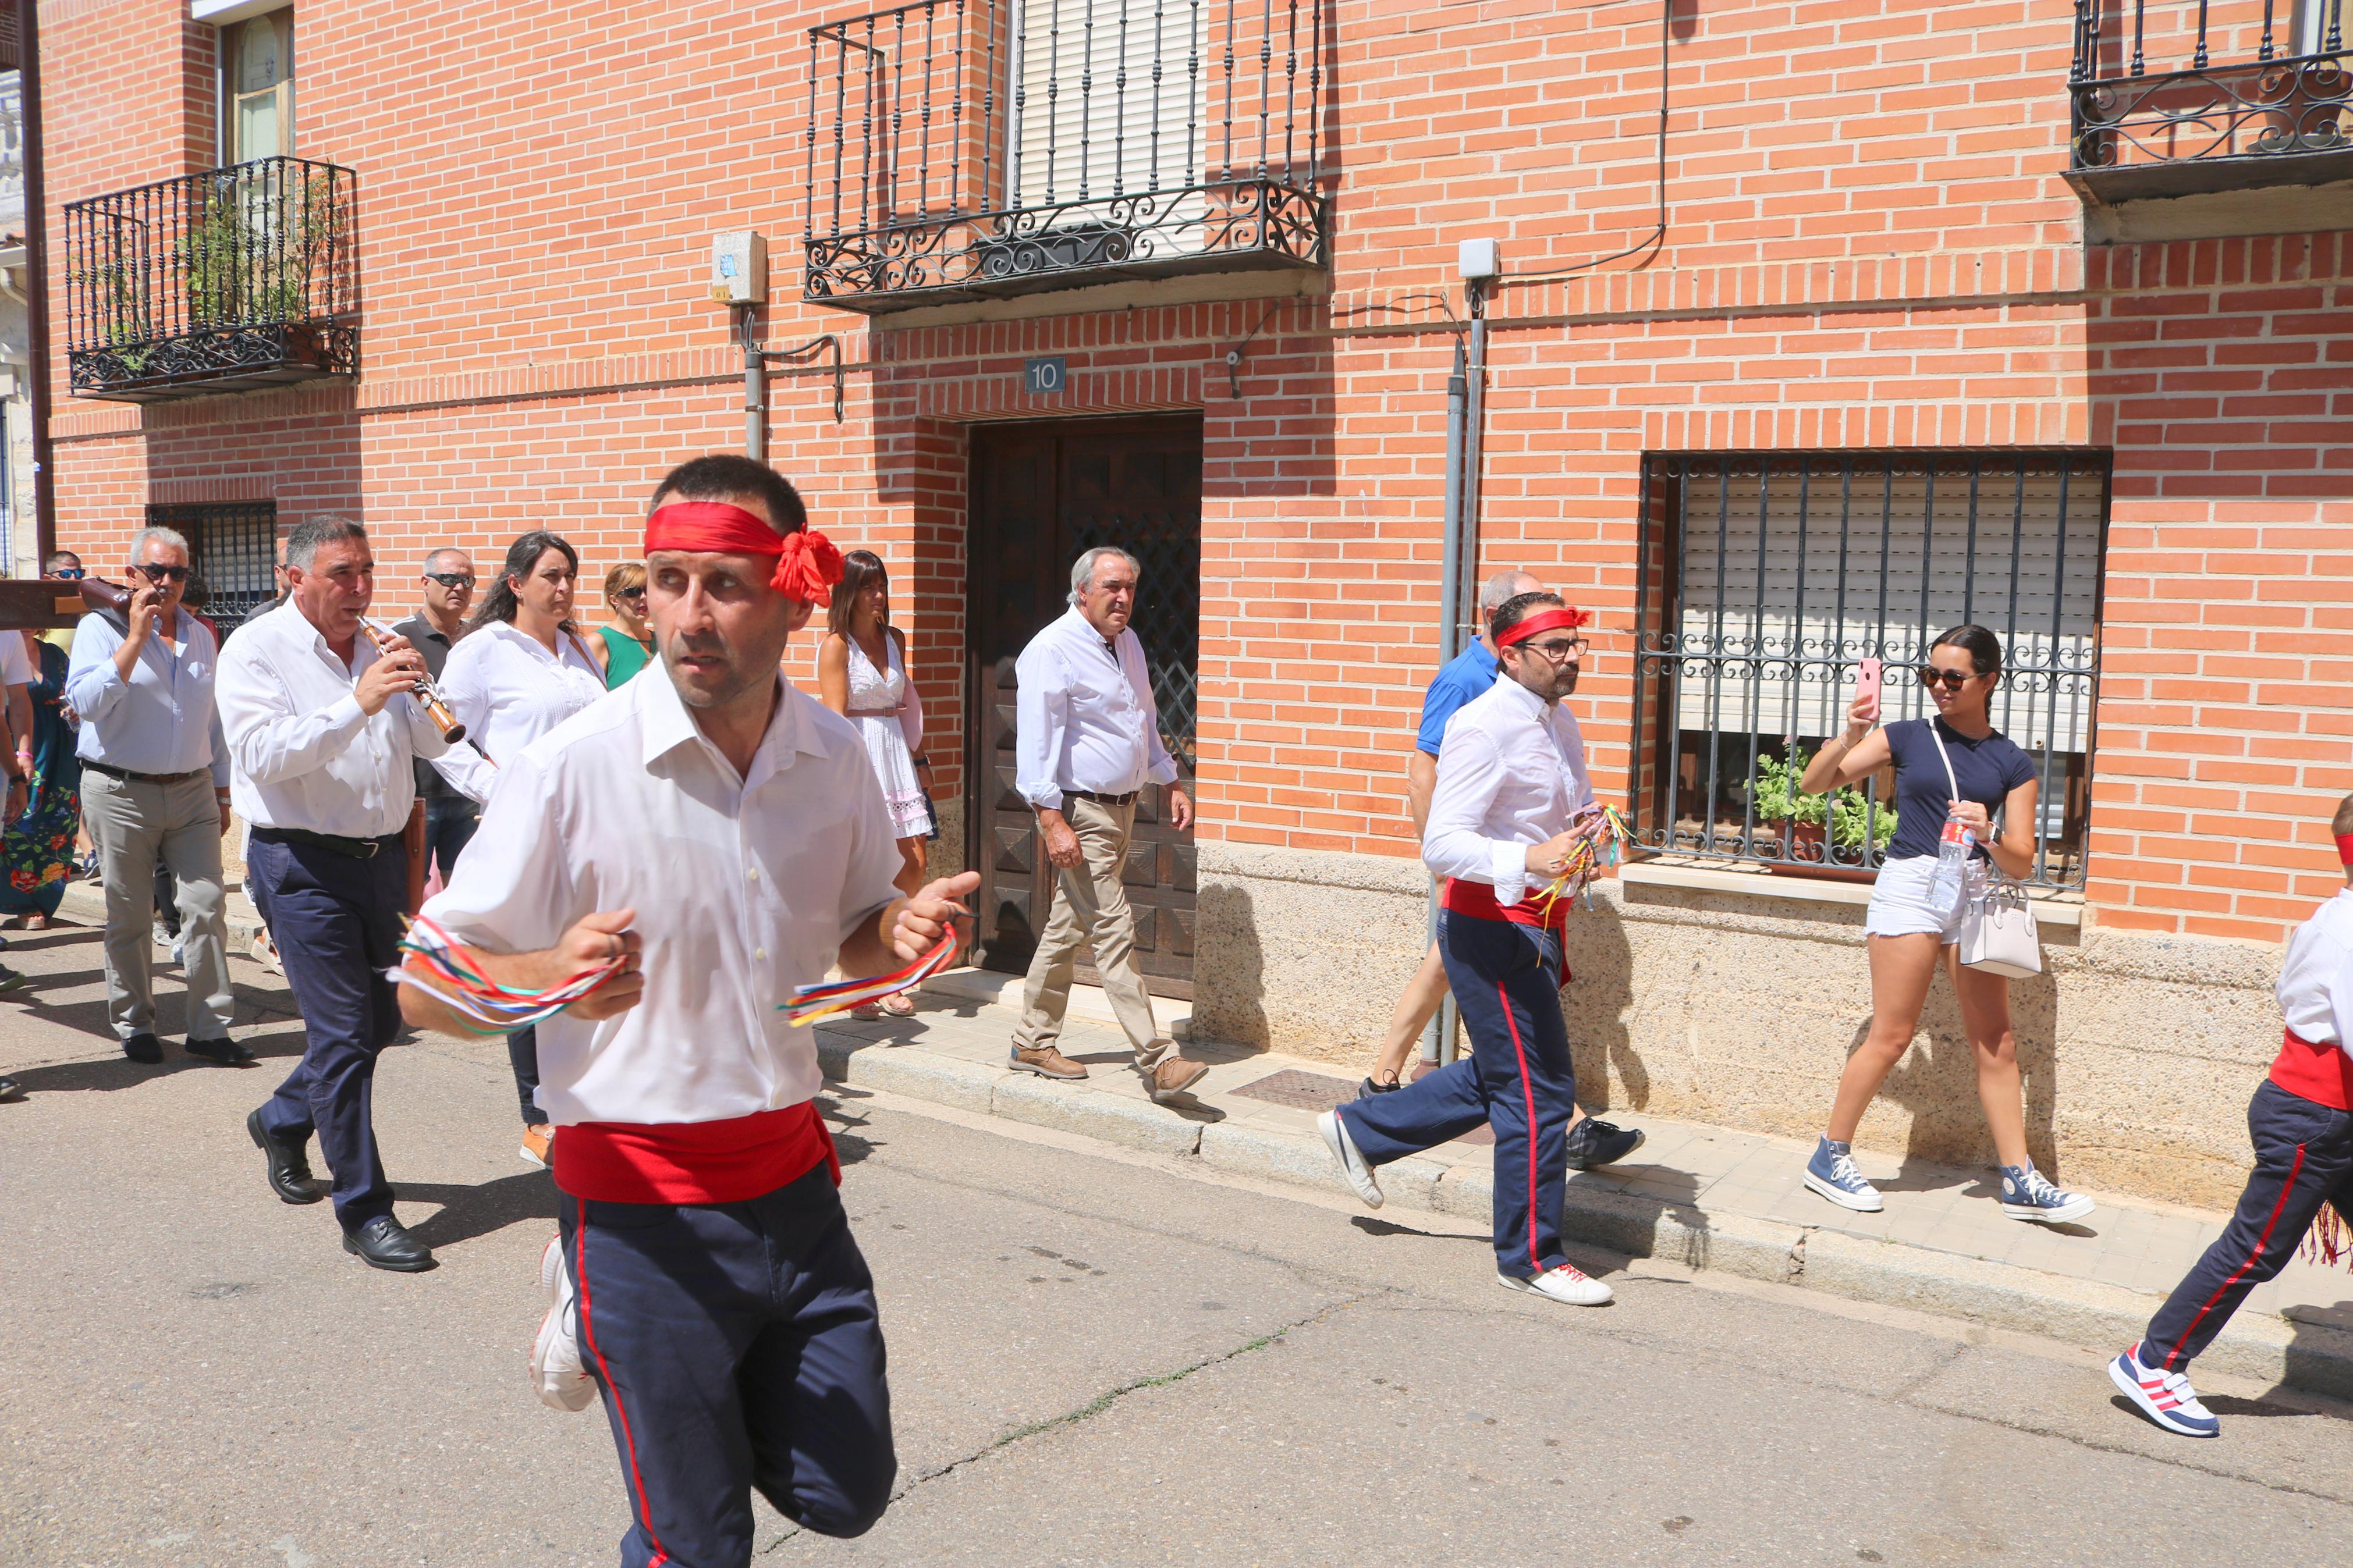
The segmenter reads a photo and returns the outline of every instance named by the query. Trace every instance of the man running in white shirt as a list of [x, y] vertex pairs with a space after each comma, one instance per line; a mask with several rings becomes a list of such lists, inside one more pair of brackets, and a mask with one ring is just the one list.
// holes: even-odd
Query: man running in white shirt
[[[839, 1163], [812, 1100], [822, 1081], [812, 1033], [776, 1010], [836, 962], [851, 976], [895, 970], [933, 946], [978, 877], [969, 872], [899, 897], [897, 837], [858, 731], [778, 677], [785, 647], [841, 574], [839, 553], [809, 529], [798, 494], [765, 464], [720, 454], [682, 464], [658, 490], [644, 544], [660, 670], [627, 683], [501, 763], [503, 778], [450, 885], [424, 909], [493, 981], [535, 992], [613, 958], [632, 958], [617, 980], [537, 1026], [539, 1101], [561, 1131], [552, 1145], [562, 1229], [542, 1273], [554, 1302], [532, 1363], [543, 1399], [574, 1410], [602, 1391], [633, 1519], [619, 1553], [626, 1568], [741, 1568], [752, 1559], [754, 1489], [797, 1524], [834, 1537], [860, 1534], [883, 1512], [896, 1471], [874, 1287], [838, 1196]], [[464, 1020], [415, 985], [401, 986], [404, 1013], [421, 1028], [455, 1029]]]
[[1425, 865], [1446, 879], [1439, 938], [1451, 986], [1473, 1044], [1473, 1054], [1392, 1093], [1359, 1100], [1323, 1114], [1318, 1125], [1346, 1184], [1371, 1207], [1383, 1200], [1371, 1169], [1490, 1125], [1494, 1132], [1493, 1216], [1499, 1284], [1577, 1305], [1609, 1301], [1611, 1290], [1566, 1261], [1558, 1233], [1576, 1089], [1558, 989], [1566, 976], [1561, 937], [1572, 898], [1546, 899], [1542, 889], [1566, 869], [1574, 844], [1599, 828], [1578, 726], [1560, 700], [1575, 689], [1586, 644], [1578, 630], [1591, 618], [1548, 592], [1509, 598], [1489, 618], [1504, 679], [1456, 713], [1446, 731], [1423, 845]]

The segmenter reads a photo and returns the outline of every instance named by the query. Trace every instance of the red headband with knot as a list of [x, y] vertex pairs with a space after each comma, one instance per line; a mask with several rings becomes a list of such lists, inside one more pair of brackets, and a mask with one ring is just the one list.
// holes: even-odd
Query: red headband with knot
[[1593, 618], [1592, 613], [1571, 606], [1546, 609], [1524, 618], [1496, 638], [1499, 648], [1511, 647], [1544, 632], [1559, 628], [1578, 628], [1589, 624]]
[[723, 501], [673, 502], [655, 510], [648, 521], [643, 547], [646, 555], [662, 550], [772, 556], [778, 558], [769, 586], [791, 598], [808, 604], [825, 604], [845, 574], [842, 553], [821, 532], [807, 528], [781, 536], [756, 514]]
[[2353, 834], [2333, 836], [2340, 857], [2340, 862], [2353, 868]]

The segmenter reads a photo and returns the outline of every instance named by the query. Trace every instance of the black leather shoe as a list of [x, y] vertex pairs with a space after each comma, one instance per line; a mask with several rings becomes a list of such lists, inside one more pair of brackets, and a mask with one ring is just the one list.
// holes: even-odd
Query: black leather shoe
[[271, 1189], [283, 1202], [292, 1205], [314, 1204], [327, 1195], [325, 1190], [314, 1180], [307, 1161], [306, 1144], [290, 1144], [271, 1139], [264, 1131], [259, 1109], [248, 1115], [246, 1126], [255, 1144], [264, 1152], [267, 1162], [267, 1179]]
[[11, 1077], [0, 1076], [0, 1103], [21, 1101], [26, 1098], [26, 1092], [21, 1084]]
[[164, 1059], [163, 1047], [159, 1037], [152, 1033], [139, 1033], [122, 1041], [121, 1047], [126, 1058], [134, 1062], [149, 1065], [160, 1064]]
[[250, 1052], [227, 1037], [209, 1040], [188, 1039], [184, 1047], [189, 1056], [205, 1059], [222, 1065], [239, 1068], [256, 1065], [258, 1058]]
[[420, 1272], [437, 1267], [432, 1251], [421, 1244], [391, 1215], [378, 1215], [364, 1222], [356, 1232], [344, 1232], [343, 1247], [375, 1268], [404, 1272]]

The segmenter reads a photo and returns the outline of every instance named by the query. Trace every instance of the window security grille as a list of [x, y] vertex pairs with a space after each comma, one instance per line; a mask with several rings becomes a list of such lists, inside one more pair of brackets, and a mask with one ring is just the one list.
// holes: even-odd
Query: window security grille
[[274, 501], [182, 505], [149, 505], [145, 514], [146, 525], [174, 529], [189, 540], [192, 569], [186, 601], [216, 623], [224, 637], [274, 600], [277, 526]]
[[1886, 661], [1883, 721], [1926, 716], [1934, 708], [1916, 676], [1938, 631], [1972, 621], [1994, 630], [2005, 647], [2005, 676], [1991, 702], [1991, 720], [2039, 764], [2037, 886], [2082, 886], [2086, 803], [2099, 669], [2098, 631], [2109, 461], [2101, 453], [2041, 452], [1968, 454], [1664, 455], [1647, 458], [1643, 473], [1644, 538], [1638, 584], [1636, 823], [1645, 848], [1701, 858], [1875, 872], [1892, 825], [1889, 769], [1832, 802], [1782, 795], [1778, 782], [1841, 729], [1862, 658]]

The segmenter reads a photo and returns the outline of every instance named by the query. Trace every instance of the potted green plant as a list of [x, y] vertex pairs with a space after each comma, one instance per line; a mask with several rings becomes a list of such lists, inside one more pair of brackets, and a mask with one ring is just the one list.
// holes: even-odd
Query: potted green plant
[[1804, 793], [1799, 785], [1810, 760], [1806, 753], [1793, 750], [1788, 759], [1760, 757], [1751, 794], [1757, 822], [1780, 824], [1785, 858], [1794, 861], [1820, 861], [1823, 857], [1828, 805], [1822, 797]]

